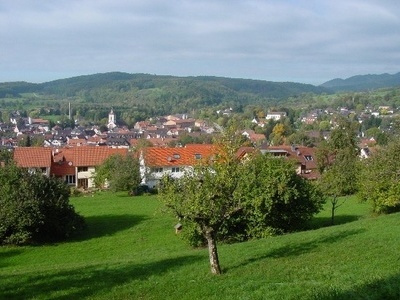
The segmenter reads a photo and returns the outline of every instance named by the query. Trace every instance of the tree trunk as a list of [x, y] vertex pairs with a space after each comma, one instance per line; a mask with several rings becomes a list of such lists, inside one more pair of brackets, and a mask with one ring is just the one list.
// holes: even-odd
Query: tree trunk
[[221, 274], [221, 270], [220, 268], [218, 254], [215, 236], [214, 230], [211, 228], [207, 228], [205, 231], [205, 236], [207, 240], [209, 253], [209, 257], [211, 269], [212, 274]]
[[334, 221], [335, 213], [337, 202], [337, 197], [335, 196], [331, 202], [332, 205], [331, 210], [331, 225], [334, 225]]

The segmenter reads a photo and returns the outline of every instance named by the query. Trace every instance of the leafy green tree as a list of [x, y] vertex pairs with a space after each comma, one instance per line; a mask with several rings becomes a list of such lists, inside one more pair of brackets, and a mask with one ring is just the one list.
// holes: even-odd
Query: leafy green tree
[[[321, 173], [325, 171], [333, 163], [334, 163], [337, 157], [343, 159], [347, 155], [355, 159], [357, 158], [359, 153], [359, 149], [357, 143], [357, 135], [358, 125], [357, 123], [345, 118], [340, 118], [338, 121], [337, 127], [331, 131], [331, 134], [328, 140], [320, 143], [316, 152], [317, 160], [317, 164], [318, 168]], [[350, 169], [346, 171], [351, 171]]]
[[0, 167], [0, 244], [21, 244], [58, 241], [65, 239], [84, 227], [84, 221], [82, 217], [76, 213], [72, 205], [69, 204], [69, 189], [67, 185], [57, 178], [44, 176], [40, 172], [32, 173], [17, 167], [13, 163]]
[[321, 142], [316, 153], [318, 163], [317, 163], [321, 176], [319, 183], [321, 189], [330, 200], [331, 204], [331, 223], [334, 223], [335, 210], [342, 205], [339, 197], [352, 194], [357, 191], [359, 174], [359, 169], [358, 158], [359, 152], [356, 135], [358, 127], [357, 123], [345, 118], [338, 119], [337, 127], [331, 131], [331, 135], [328, 141]]
[[293, 145], [293, 144], [305, 146], [309, 147], [313, 147], [315, 143], [315, 140], [308, 135], [302, 130], [300, 130], [290, 135], [287, 139], [287, 143]]
[[320, 122], [319, 125], [319, 130], [324, 131], [329, 131], [331, 128], [330, 122], [328, 120], [324, 120]]
[[376, 143], [381, 146], [384, 146], [388, 144], [389, 140], [389, 138], [387, 134], [383, 132], [381, 132], [377, 134], [376, 139]]
[[377, 213], [388, 213], [400, 210], [400, 187], [399, 183], [400, 177], [400, 141], [397, 139], [392, 141], [386, 146], [380, 149], [370, 157], [367, 159], [363, 160], [363, 166], [361, 170], [361, 177], [359, 183], [359, 196], [361, 200], [371, 202], [373, 211]]
[[107, 186], [113, 191], [127, 191], [130, 193], [134, 193], [140, 184], [141, 180], [140, 172], [139, 167], [139, 163], [138, 159], [129, 154], [130, 155], [125, 156], [119, 155], [113, 155], [106, 159], [103, 164], [96, 168], [96, 173], [94, 179], [96, 186], [101, 187]]
[[331, 133], [329, 140], [329, 144], [331, 148], [336, 152], [339, 150], [348, 148], [352, 151], [354, 155], [358, 155], [357, 139], [357, 135], [359, 124], [350, 120], [345, 118], [340, 118], [337, 123], [337, 126]]
[[32, 146], [31, 137], [29, 134], [25, 134], [23, 135], [22, 135], [18, 141], [18, 146], [23, 147], [30, 147]]
[[382, 131], [378, 128], [376, 127], [372, 127], [365, 131], [366, 138], [367, 137], [371, 138], [372, 137], [376, 138]]
[[237, 159], [235, 143], [227, 141], [225, 134], [220, 140], [220, 151], [213, 162], [206, 161], [187, 171], [183, 177], [178, 179], [173, 179], [167, 176], [163, 178], [160, 188], [160, 197], [166, 206], [192, 233], [189, 237], [192, 242], [202, 238], [207, 242], [212, 273], [219, 274], [220, 270], [216, 244], [216, 240], [232, 241], [263, 237], [276, 233], [292, 231], [300, 228], [310, 219], [312, 215], [319, 211], [324, 200], [322, 196], [312, 184], [296, 174], [293, 164], [287, 161], [261, 155], [250, 155], [247, 160], [241, 161]]
[[217, 235], [224, 222], [243, 209], [241, 202], [235, 195], [235, 189], [238, 184], [243, 166], [236, 158], [235, 154], [237, 149], [234, 145], [236, 140], [235, 136], [225, 132], [219, 143], [220, 150], [214, 161], [206, 160], [192, 169], [186, 172], [184, 176], [178, 179], [173, 179], [167, 176], [163, 178], [160, 187], [160, 192], [161, 200], [169, 210], [185, 224], [194, 227], [207, 242], [208, 246], [211, 271], [214, 274], [220, 274], [221, 270], [218, 256], [217, 245]]
[[332, 164], [334, 157], [334, 152], [332, 148], [330, 146], [327, 141], [323, 140], [318, 145], [317, 152], [316, 150], [317, 165], [318, 171], [322, 174], [325, 170], [326, 168]]
[[[1, 149], [0, 152], [0, 165], [1, 163], [6, 164], [8, 164], [12, 162], [13, 162], [13, 153], [14, 152], [3, 149]], [[2, 166], [1, 164], [0, 167]]]
[[245, 226], [245, 234], [246, 238], [258, 238], [267, 236], [274, 233], [287, 232], [295, 231], [301, 229], [312, 216], [320, 210], [325, 200], [323, 196], [315, 186], [309, 181], [298, 175], [292, 162], [284, 159], [278, 159], [269, 155], [263, 155], [258, 153], [246, 162], [241, 175], [241, 179], [236, 188], [236, 197], [239, 197], [244, 204]]
[[322, 174], [318, 183], [321, 190], [329, 199], [331, 204], [331, 225], [333, 225], [336, 210], [345, 202], [346, 198], [341, 198], [339, 197], [354, 194], [357, 190], [358, 186], [358, 182], [356, 174], [359, 174], [360, 169], [358, 160], [350, 153], [346, 153], [346, 149], [339, 152], [334, 161]]
[[285, 135], [285, 128], [284, 124], [280, 123], [277, 123], [273, 128], [272, 132], [269, 137], [273, 145], [279, 145], [283, 144]]

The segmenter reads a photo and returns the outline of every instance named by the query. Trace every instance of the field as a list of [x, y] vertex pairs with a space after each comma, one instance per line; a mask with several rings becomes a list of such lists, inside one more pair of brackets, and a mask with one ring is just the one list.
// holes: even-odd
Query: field
[[174, 232], [175, 219], [163, 214], [160, 205], [154, 196], [129, 197], [124, 194], [101, 193], [91, 197], [71, 198], [77, 211], [86, 217], [88, 228], [83, 234], [68, 242], [44, 246], [10, 247], [0, 247], [0, 299], [228, 299], [400, 299], [400, 259], [398, 254], [400, 243], [399, 214], [377, 217], [369, 216], [367, 204], [358, 204], [354, 198], [350, 198], [337, 210], [336, 226], [328, 226], [330, 219], [329, 205], [315, 218], [310, 226], [313, 230], [260, 240], [228, 245], [219, 245], [219, 252], [223, 273], [220, 277], [211, 275], [208, 262], [208, 253], [206, 249], [191, 249]]

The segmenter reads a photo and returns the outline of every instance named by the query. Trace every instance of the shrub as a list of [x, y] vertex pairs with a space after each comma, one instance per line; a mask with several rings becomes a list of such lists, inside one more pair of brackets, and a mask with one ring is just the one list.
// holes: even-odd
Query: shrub
[[0, 169], [0, 244], [22, 244], [44, 242], [50, 242], [62, 240], [70, 236], [75, 232], [84, 227], [84, 219], [76, 213], [72, 205], [69, 204], [69, 197], [70, 191], [66, 184], [60, 180], [54, 177], [50, 178], [39, 173], [31, 173], [12, 165], [8, 165]]

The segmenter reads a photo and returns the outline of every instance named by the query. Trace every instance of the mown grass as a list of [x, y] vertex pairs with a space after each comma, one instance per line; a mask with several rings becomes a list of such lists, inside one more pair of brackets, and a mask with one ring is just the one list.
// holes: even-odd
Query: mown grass
[[16, 247], [0, 247], [0, 299], [231, 299], [400, 299], [400, 259], [398, 253], [400, 243], [399, 214], [377, 217], [370, 217], [366, 204], [359, 204], [351, 197], [337, 212], [338, 221], [343, 216], [357, 216], [343, 219], [335, 226], [326, 226], [326, 217], [329, 221], [329, 205], [315, 220], [311, 230], [266, 239], [219, 246], [220, 259], [224, 274], [220, 276], [212, 276], [209, 270], [207, 249], [192, 249], [175, 235], [173, 227], [177, 220], [161, 213], [160, 206], [155, 197], [128, 197], [123, 194], [102, 193], [91, 197], [83, 197], [71, 199], [77, 210], [87, 218], [88, 228], [83, 234], [68, 242], [42, 246]]

